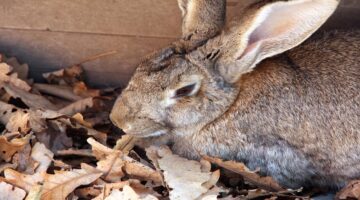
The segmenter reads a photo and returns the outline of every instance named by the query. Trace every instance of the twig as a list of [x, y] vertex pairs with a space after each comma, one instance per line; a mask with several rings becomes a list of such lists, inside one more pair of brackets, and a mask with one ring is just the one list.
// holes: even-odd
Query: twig
[[76, 64], [74, 65], [80, 65], [84, 63], [88, 62], [104, 57], [115, 54], [119, 51], [116, 50], [111, 50], [113, 51], [110, 51], [94, 55], [87, 58], [83, 60]]

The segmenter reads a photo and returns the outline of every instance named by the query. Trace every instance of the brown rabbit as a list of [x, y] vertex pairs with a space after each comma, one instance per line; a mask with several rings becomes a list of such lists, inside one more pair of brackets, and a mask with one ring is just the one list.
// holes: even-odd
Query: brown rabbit
[[[272, 176], [283, 185], [291, 188], [308, 187], [336, 188], [344, 185], [351, 179], [360, 178], [360, 38], [360, 31], [330, 32], [310, 39], [300, 46], [296, 47], [310, 36], [324, 23], [337, 7], [338, 0], [306, 0], [278, 1], [270, 0], [258, 2], [243, 10], [239, 10], [240, 15], [228, 24], [224, 26], [225, 0], [179, 0], [183, 10], [185, 20], [183, 24], [183, 39], [151, 55], [140, 64], [127, 87], [117, 101], [110, 116], [113, 122], [128, 134], [144, 138], [148, 141], [170, 141], [175, 152], [188, 157], [197, 159], [203, 154], [242, 161], [252, 169], [259, 168], [263, 174]], [[212, 5], [221, 7], [197, 6], [201, 4]]]

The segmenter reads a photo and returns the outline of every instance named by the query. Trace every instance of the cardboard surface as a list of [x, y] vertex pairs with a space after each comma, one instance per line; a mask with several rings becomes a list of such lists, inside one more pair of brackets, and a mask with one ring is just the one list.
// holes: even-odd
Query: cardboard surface
[[[81, 61], [89, 56], [113, 50], [118, 50], [117, 54], [85, 64], [88, 80], [92, 85], [105, 86], [125, 85], [140, 58], [154, 50], [162, 47], [181, 36], [181, 25], [180, 12], [177, 7], [177, 0], [48, 0], [1, 0], [0, 9], [0, 51], [10, 56], [17, 56], [21, 62], [29, 63], [31, 75], [39, 79], [41, 73], [67, 66]], [[346, 29], [360, 27], [360, 0], [342, 0], [341, 6], [335, 14], [322, 29]], [[247, 4], [255, 0], [228, 0], [228, 16], [235, 15], [237, 3]]]

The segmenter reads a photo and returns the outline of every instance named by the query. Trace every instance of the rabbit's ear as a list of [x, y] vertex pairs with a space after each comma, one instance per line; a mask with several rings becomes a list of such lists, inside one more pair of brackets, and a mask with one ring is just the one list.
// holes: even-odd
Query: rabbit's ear
[[182, 27], [182, 36], [187, 40], [192, 40], [199, 43], [208, 39], [214, 36], [220, 32], [224, 26], [225, 20], [226, 4], [226, 0], [178, 0], [178, 4], [182, 13], [183, 20]]
[[220, 37], [221, 43], [219, 48], [220, 53], [216, 63], [216, 66], [220, 73], [228, 82], [233, 83], [237, 81], [241, 75], [250, 71], [261, 61], [269, 57], [279, 54], [292, 48], [300, 44], [311, 35], [329, 18], [336, 8], [338, 4], [338, 0], [303, 0], [281, 1], [274, 2], [273, 0], [268, 0], [253, 5], [235, 22], [238, 24], [231, 24], [230, 28]]

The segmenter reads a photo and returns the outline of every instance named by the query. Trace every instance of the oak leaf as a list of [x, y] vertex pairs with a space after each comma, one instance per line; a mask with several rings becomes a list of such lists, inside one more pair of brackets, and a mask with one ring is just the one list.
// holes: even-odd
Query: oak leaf
[[346, 199], [360, 199], [360, 180], [352, 180], [347, 186], [337, 193], [336, 197], [334, 198], [339, 200]]
[[[172, 189], [170, 192], [170, 199], [173, 200], [192, 200], [196, 199], [200, 197], [204, 194], [218, 181], [219, 177], [219, 171], [214, 173], [210, 172], [208, 167], [202, 167], [201, 163], [197, 161], [191, 160], [186, 159], [172, 153], [168, 147], [151, 147], [146, 151], [155, 151], [158, 157], [156, 158], [159, 168], [164, 171], [164, 176], [166, 184]], [[203, 168], [207, 171], [202, 171]], [[211, 198], [209, 197], [202, 197], [205, 198]], [[153, 158], [156, 156], [152, 156]]]
[[112, 182], [116, 182], [120, 181], [124, 174], [123, 170], [124, 162], [120, 157], [122, 153], [119, 151], [115, 151], [109, 155], [107, 155], [105, 159], [103, 159], [98, 162], [97, 163], [97, 169], [98, 169], [103, 172], [103, 178], [107, 181]]
[[284, 189], [271, 177], [262, 177], [254, 172], [250, 171], [243, 163], [239, 163], [234, 161], [224, 161], [218, 158], [211, 157], [207, 156], [203, 156], [204, 159], [219, 166], [236, 173], [240, 174], [244, 179], [260, 188], [270, 191], [283, 191]]
[[21, 200], [25, 198], [26, 192], [23, 190], [19, 188], [13, 186], [9, 184], [4, 182], [0, 182], [0, 200]]
[[31, 187], [38, 185], [38, 184], [43, 182], [44, 178], [44, 174], [42, 173], [36, 173], [32, 175], [24, 174], [19, 172], [12, 169], [7, 169], [4, 171], [4, 175], [7, 181], [11, 182], [12, 184], [17, 186], [18, 187], [23, 189], [28, 192], [33, 188]]
[[2, 136], [0, 136], [0, 159], [2, 159], [6, 161], [7, 162], [9, 162], [14, 154], [19, 151], [22, 150], [29, 141], [29, 137], [26, 137], [22, 139], [13, 139], [13, 140], [9, 142], [6, 137]]
[[52, 161], [54, 155], [55, 154], [48, 149], [47, 149], [45, 145], [41, 143], [37, 142], [33, 147], [32, 149], [31, 156], [33, 159], [39, 163], [39, 165], [36, 169], [36, 172], [46, 172]]
[[104, 199], [107, 200], [117, 200], [121, 199], [132, 200], [156, 200], [158, 199], [154, 196], [149, 194], [145, 194], [141, 195], [142, 194], [137, 194], [135, 190], [128, 185], [125, 185], [122, 191], [118, 190], [113, 190], [109, 196]]
[[87, 171], [83, 169], [75, 169], [71, 171], [56, 171], [54, 175], [46, 175], [42, 191], [41, 199], [49, 199], [53, 200], [57, 199], [61, 200], [64, 199], [72, 192], [78, 187], [82, 185], [87, 185], [91, 183], [100, 177], [102, 173], [98, 171]]

